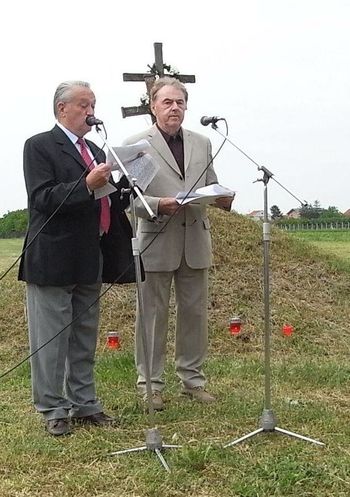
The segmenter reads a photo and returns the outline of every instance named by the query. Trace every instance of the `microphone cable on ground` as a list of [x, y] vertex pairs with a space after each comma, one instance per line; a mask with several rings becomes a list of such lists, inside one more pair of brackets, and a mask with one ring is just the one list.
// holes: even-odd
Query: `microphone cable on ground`
[[[108, 292], [128, 271], [131, 267], [133, 263], [130, 263], [121, 275], [103, 291], [101, 293], [89, 306], [84, 309], [69, 323], [52, 337], [35, 350], [29, 354], [21, 361], [0, 375], [0, 379], [4, 378], [23, 364], [50, 343], [68, 328], [81, 316], [100, 300]], [[85, 171], [73, 186], [64, 199], [47, 221], [43, 225], [30, 242], [31, 245], [46, 225], [54, 216], [74, 190], [79, 182], [86, 173]], [[195, 182], [187, 193], [183, 200], [185, 200], [193, 190], [220, 152], [226, 141], [226, 137], [215, 154], [211, 159]], [[180, 203], [179, 206], [173, 214], [169, 218], [162, 228], [158, 231], [150, 242], [140, 254], [141, 256], [152, 244], [176, 214], [182, 205]], [[0, 281], [3, 279], [14, 266], [25, 252], [29, 246], [28, 244], [20, 255], [5, 273], [1, 276]], [[96, 159], [94, 158], [91, 163]]]

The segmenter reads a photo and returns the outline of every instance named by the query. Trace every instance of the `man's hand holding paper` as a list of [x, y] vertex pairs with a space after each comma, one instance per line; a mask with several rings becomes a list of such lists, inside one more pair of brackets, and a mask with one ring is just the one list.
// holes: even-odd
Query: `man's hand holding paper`
[[231, 207], [235, 194], [232, 196], [222, 197], [218, 197], [215, 201], [215, 207], [221, 208], [222, 209], [226, 211], [230, 211], [231, 209]]

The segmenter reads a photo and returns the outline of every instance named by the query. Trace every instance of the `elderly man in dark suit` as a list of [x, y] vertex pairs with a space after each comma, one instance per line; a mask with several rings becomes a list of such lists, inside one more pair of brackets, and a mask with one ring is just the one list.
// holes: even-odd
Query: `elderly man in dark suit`
[[30, 344], [33, 355], [31, 360], [33, 399], [37, 411], [43, 414], [48, 432], [56, 436], [69, 434], [71, 422], [98, 425], [109, 425], [115, 421], [105, 413], [96, 396], [93, 373], [99, 315], [99, 296], [102, 282], [128, 282], [134, 280], [131, 241], [131, 227], [123, 211], [129, 201], [126, 195], [120, 201], [120, 189], [124, 186], [124, 180], [115, 186], [117, 191], [97, 201], [94, 192], [111, 181], [111, 168], [105, 161], [105, 153], [92, 142], [82, 138], [91, 128], [86, 122], [86, 117], [94, 114], [95, 96], [88, 83], [80, 81], [68, 81], [59, 85], [54, 96], [54, 114], [58, 122], [52, 130], [33, 136], [26, 141], [24, 149], [24, 175], [28, 195], [29, 225], [19, 272], [19, 279], [27, 282], [27, 301]]

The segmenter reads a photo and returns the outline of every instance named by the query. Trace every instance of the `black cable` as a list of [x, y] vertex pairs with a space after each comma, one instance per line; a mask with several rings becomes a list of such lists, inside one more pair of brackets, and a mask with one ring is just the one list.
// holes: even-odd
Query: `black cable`
[[[186, 200], [195, 187], [206, 172], [217, 156], [220, 152], [222, 148], [227, 140], [225, 137], [224, 140], [216, 152], [195, 182], [188, 191], [182, 200], [182, 201]], [[155, 235], [153, 239], [149, 243], [143, 250], [140, 254], [141, 255], [150, 247], [155, 240], [162, 232], [170, 222], [172, 218], [176, 215], [180, 208], [183, 207], [183, 204], [179, 204], [178, 208], [176, 209], [174, 213], [169, 216], [169, 218], [161, 228]], [[226, 129], [226, 134], [228, 134], [228, 127], [225, 119]]]
[[127, 268], [124, 271], [113, 283], [109, 284], [107, 288], [87, 307], [80, 312], [77, 316], [55, 335], [45, 342], [35, 350], [28, 355], [22, 360], [10, 369], [1, 374], [0, 375], [0, 379], [6, 376], [16, 369], [36, 354], [47, 345], [56, 338], [74, 323], [79, 318], [99, 301], [110, 289], [113, 285], [118, 283], [118, 282], [128, 271], [132, 264], [129, 264]]
[[[268, 175], [268, 179], [271, 179], [270, 178], [275, 181], [278, 185], [288, 193], [304, 207], [308, 205], [308, 201], [302, 201], [282, 184], [274, 178], [274, 175], [263, 166], [260, 165], [251, 157], [239, 147], [231, 140], [228, 139], [228, 127], [225, 119], [222, 119], [225, 121], [226, 125], [226, 133], [225, 140], [228, 140], [230, 144], [246, 157], [247, 159], [257, 166], [258, 170], [264, 172]], [[213, 129], [217, 131], [217, 126], [214, 124], [212, 125]], [[222, 135], [219, 131], [218, 133], [222, 136]]]
[[[82, 173], [80, 177], [76, 181], [61, 202], [49, 217], [26, 246], [24, 248], [20, 254], [12, 264], [0, 277], [0, 281], [9, 273], [29, 248], [38, 236], [47, 225], [54, 217], [61, 208], [65, 203], [70, 196], [78, 185], [84, 176], [88, 174], [91, 166], [96, 159], [98, 153], [93, 158], [90, 163]], [[99, 150], [103, 150], [104, 146], [103, 148]]]
[[[108, 286], [89, 306], [84, 309], [69, 323], [52, 337], [14, 366], [0, 375], [0, 379], [8, 375], [23, 364], [56, 338], [62, 333], [102, 298], [127, 272], [131, 267], [133, 263], [130, 263], [121, 275]], [[185, 200], [193, 190], [219, 153], [226, 141], [226, 137], [216, 152], [185, 196], [183, 200]], [[83, 176], [88, 171], [84, 171], [82, 175], [65, 197], [64, 201], [62, 201], [60, 205], [49, 218], [31, 241], [30, 244], [34, 241], [48, 222], [67, 199]], [[141, 255], [149, 248], [161, 232], [163, 228], [165, 228], [173, 217], [183, 205], [179, 204], [179, 206], [173, 214], [169, 218], [160, 231], [156, 233], [154, 237], [139, 255]], [[25, 251], [29, 246], [28, 244], [25, 249], [15, 262], [9, 269], [0, 279], [0, 281], [20, 258]], [[94, 158], [88, 167], [90, 167], [95, 159]], [[226, 127], [227, 129], [227, 122]]]

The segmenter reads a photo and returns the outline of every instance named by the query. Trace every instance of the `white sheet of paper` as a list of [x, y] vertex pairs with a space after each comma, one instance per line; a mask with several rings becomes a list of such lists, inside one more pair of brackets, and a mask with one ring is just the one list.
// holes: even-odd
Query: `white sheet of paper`
[[204, 187], [198, 188], [196, 191], [188, 193], [189, 192], [180, 192], [176, 195], [176, 199], [179, 204], [185, 204], [189, 203], [200, 204], [214, 204], [217, 198], [224, 197], [235, 197], [235, 192], [229, 189], [218, 184], [213, 184]]
[[[147, 140], [144, 139], [134, 144], [125, 146], [117, 147], [111, 147], [117, 156], [124, 165], [129, 162], [134, 160], [142, 154], [148, 153], [151, 147]], [[112, 153], [109, 150], [107, 158], [107, 161], [112, 163], [112, 170], [118, 169], [119, 167]]]
[[152, 158], [148, 153], [126, 164], [125, 163], [125, 167], [130, 177], [136, 179], [136, 185], [144, 192], [148, 186], [155, 176], [159, 169], [159, 165]]
[[99, 199], [112, 193], [116, 191], [117, 190], [112, 184], [108, 183], [106, 185], [102, 187], [95, 190], [94, 191], [94, 195], [95, 199]]
[[[151, 146], [147, 140], [143, 139], [135, 144], [122, 147], [113, 147], [113, 150], [124, 166], [130, 178], [136, 180], [136, 184], [143, 192], [146, 189], [155, 176], [159, 169], [159, 166], [147, 152], [150, 150]], [[116, 171], [115, 180], [118, 181], [123, 173], [111, 152], [109, 152], [107, 161], [112, 162], [112, 171]]]
[[233, 197], [235, 194], [235, 192], [219, 184], [212, 184], [204, 187], [198, 188], [195, 192], [198, 194], [207, 195], [212, 196], [210, 195]]

